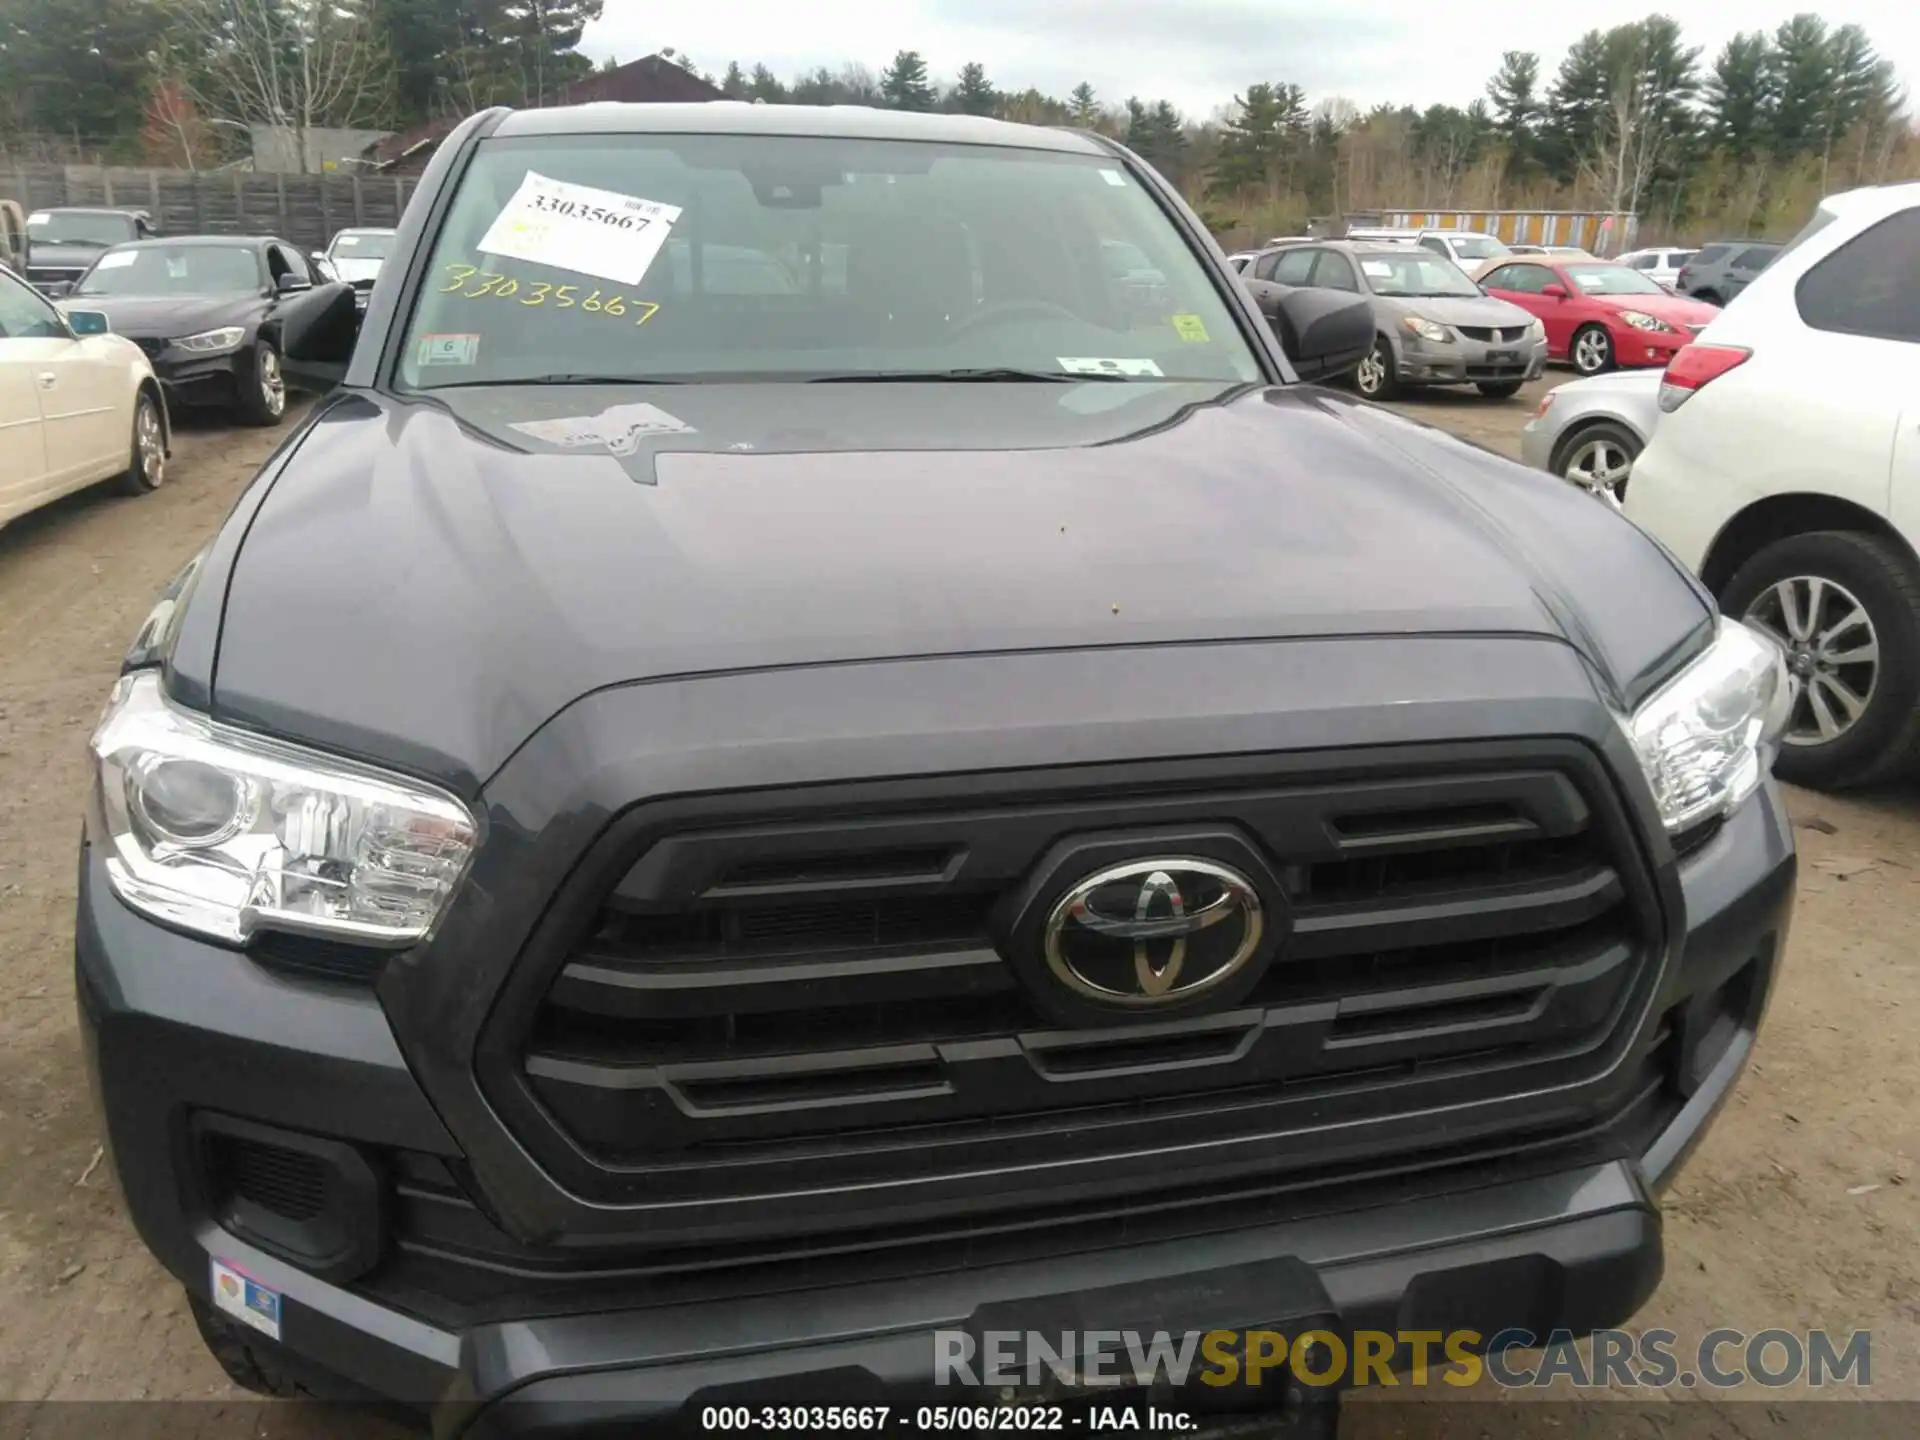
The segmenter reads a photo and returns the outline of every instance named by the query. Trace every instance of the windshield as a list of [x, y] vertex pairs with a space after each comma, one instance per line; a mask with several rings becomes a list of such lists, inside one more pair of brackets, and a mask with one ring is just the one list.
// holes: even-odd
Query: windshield
[[1453, 252], [1464, 260], [1477, 261], [1499, 257], [1510, 253], [1504, 243], [1490, 237], [1478, 236], [1450, 236]]
[[101, 256], [83, 279], [76, 293], [83, 296], [141, 296], [238, 294], [260, 290], [263, 285], [254, 251], [240, 246], [147, 244], [112, 250]]
[[109, 214], [39, 212], [29, 216], [27, 233], [29, 242], [48, 245], [77, 244], [105, 247], [131, 240], [135, 234], [132, 220], [125, 216]]
[[1405, 253], [1371, 254], [1361, 257], [1360, 264], [1368, 286], [1375, 295], [1390, 297], [1470, 297], [1482, 294], [1481, 289], [1454, 264], [1427, 251], [1410, 250]]
[[334, 259], [379, 260], [387, 258], [392, 247], [394, 237], [387, 233], [343, 233], [335, 237], [329, 252]]
[[1666, 291], [1642, 272], [1618, 265], [1574, 265], [1565, 267], [1566, 272], [1584, 293], [1591, 295], [1627, 295], [1644, 294], [1665, 295]]
[[1241, 382], [1261, 379], [1260, 366], [1203, 266], [1148, 193], [1105, 157], [967, 145], [767, 135], [595, 135], [490, 139], [475, 154], [436, 241], [399, 369], [403, 385], [419, 388], [587, 377], [602, 381], [858, 378], [877, 375], [1044, 377]]

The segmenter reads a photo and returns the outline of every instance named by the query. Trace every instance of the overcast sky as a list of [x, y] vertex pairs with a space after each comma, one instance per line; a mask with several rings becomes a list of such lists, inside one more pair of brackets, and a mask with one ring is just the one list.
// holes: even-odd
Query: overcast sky
[[[833, 0], [805, 7], [788, 0], [721, 0], [705, 5], [661, 5], [655, 0], [606, 0], [603, 19], [589, 27], [582, 48], [597, 59], [612, 55], [624, 62], [672, 45], [718, 77], [728, 60], [766, 63], [784, 80], [805, 69], [859, 60], [878, 72], [899, 48], [919, 49], [936, 79], [949, 84], [962, 63], [977, 59], [1001, 88], [1036, 87], [1061, 97], [1084, 78], [1104, 102], [1117, 103], [1130, 94], [1171, 100], [1191, 117], [1202, 118], [1250, 83], [1265, 80], [1299, 83], [1314, 101], [1337, 94], [1366, 107], [1378, 102], [1464, 104], [1481, 94], [1504, 49], [1537, 50], [1548, 77], [1578, 35], [1647, 15], [1647, 0], [1582, 0], [1578, 4], [1445, 5], [1429, 0], [888, 0]], [[1682, 8], [1686, 36], [1708, 62], [1736, 29], [1771, 28], [1797, 11], [1817, 8], [1831, 25], [1860, 22], [1912, 91], [1920, 79], [1920, 4], [1890, 0], [1747, 0], [1742, 5], [1707, 6], [1696, 2]]]

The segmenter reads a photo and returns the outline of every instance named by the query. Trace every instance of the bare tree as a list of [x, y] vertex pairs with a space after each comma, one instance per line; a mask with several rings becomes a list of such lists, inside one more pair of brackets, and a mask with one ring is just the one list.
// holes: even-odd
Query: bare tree
[[384, 56], [364, 8], [355, 0], [177, 0], [175, 11], [180, 28], [206, 58], [191, 84], [195, 99], [211, 117], [234, 124], [279, 126], [294, 134], [301, 173], [317, 170], [311, 132], [320, 127], [369, 128], [381, 120], [390, 97]]

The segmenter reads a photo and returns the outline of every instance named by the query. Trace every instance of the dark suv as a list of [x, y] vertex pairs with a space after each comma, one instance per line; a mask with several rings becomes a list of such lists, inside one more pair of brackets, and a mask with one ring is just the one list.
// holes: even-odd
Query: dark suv
[[1728, 304], [1778, 256], [1783, 246], [1772, 242], [1730, 241], [1704, 244], [1676, 274], [1675, 289], [1681, 295], [1718, 305]]
[[[603, 106], [473, 116], [434, 155], [362, 320], [348, 285], [319, 286], [282, 312], [289, 369], [341, 379], [275, 454], [137, 637], [98, 728], [78, 895], [77, 984], [87, 1050], [128, 1209], [236, 1380], [278, 1394], [342, 1383], [436, 1408], [443, 1433], [555, 1432], [584, 1417], [709, 1429], [725, 1407], [995, 1399], [935, 1363], [994, 1332], [1427, 1329], [1592, 1328], [1630, 1317], [1662, 1273], [1657, 1199], [1744, 1066], [1782, 954], [1796, 860], [1770, 764], [1785, 691], [1782, 661], [1634, 527], [1569, 487], [1301, 377], [1356, 365], [1374, 336], [1365, 300], [1329, 291], [1275, 292], [1264, 315], [1174, 190], [1105, 138], [962, 117], [774, 106]], [[1099, 262], [1108, 241], [1132, 247], [1161, 278], [1152, 301]], [[1064, 1377], [1019, 1394], [1078, 1404], [1097, 1380], [1071, 1349]]]
[[32, 212], [27, 218], [24, 264], [27, 281], [51, 297], [63, 297], [107, 249], [122, 243], [149, 238], [156, 234], [149, 211], [104, 207], [62, 207]]

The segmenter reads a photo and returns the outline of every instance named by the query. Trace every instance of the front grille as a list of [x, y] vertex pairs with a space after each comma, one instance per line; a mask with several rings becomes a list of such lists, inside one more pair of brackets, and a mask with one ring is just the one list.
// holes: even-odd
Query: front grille
[[1481, 327], [1458, 326], [1460, 333], [1468, 339], [1484, 343], [1515, 343], [1525, 338], [1530, 327], [1524, 326], [1491, 328]]
[[[1616, 1066], [1655, 968], [1660, 923], [1650, 881], [1597, 759], [1580, 747], [1539, 741], [1532, 762], [1382, 766], [1380, 757], [1316, 775], [1296, 757], [1224, 782], [1176, 785], [1069, 777], [1021, 796], [848, 808], [810, 797], [767, 796], [764, 822], [651, 822], [643, 809], [615, 827], [597, 864], [610, 879], [573, 915], [557, 915], [524, 963], [524, 987], [498, 1011], [481, 1078], [524, 1145], [579, 1193], [667, 1204], [1000, 1171], [1007, 1179], [990, 1204], [1020, 1203], [1020, 1169], [1276, 1135], [1264, 1166], [1333, 1164], [1339, 1146], [1309, 1143], [1311, 1130], [1591, 1080]], [[994, 945], [996, 915], [1046, 851], [1067, 836], [1196, 825], [1229, 826], [1254, 840], [1283, 886], [1294, 930], [1252, 994], [1221, 1013], [1069, 1030], [1047, 1020]]]

